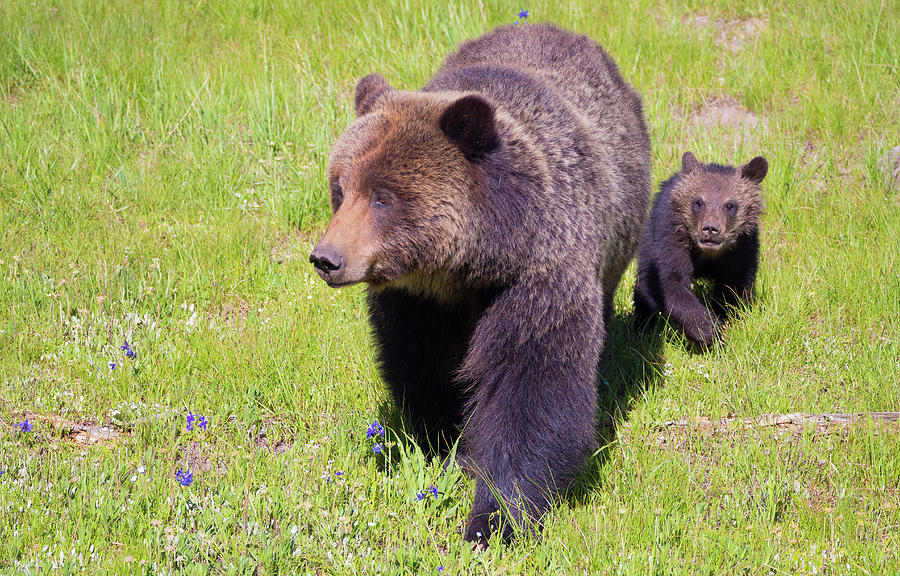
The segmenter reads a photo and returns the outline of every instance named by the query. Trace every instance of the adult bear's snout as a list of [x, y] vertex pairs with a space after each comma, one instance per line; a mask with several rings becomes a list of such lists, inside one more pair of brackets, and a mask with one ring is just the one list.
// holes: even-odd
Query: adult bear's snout
[[344, 260], [343, 256], [337, 249], [332, 246], [319, 244], [315, 247], [310, 255], [309, 259], [323, 278], [327, 280], [327, 277], [340, 270]]

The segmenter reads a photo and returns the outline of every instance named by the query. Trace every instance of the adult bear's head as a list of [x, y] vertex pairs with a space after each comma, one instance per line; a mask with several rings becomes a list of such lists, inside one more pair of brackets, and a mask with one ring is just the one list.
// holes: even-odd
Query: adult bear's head
[[500, 146], [493, 106], [481, 96], [456, 93], [428, 93], [393, 90], [380, 75], [368, 75], [359, 82], [355, 100], [357, 119], [338, 139], [332, 150], [327, 169], [333, 216], [326, 231], [309, 257], [319, 274], [332, 288], [362, 282], [372, 286], [405, 285], [424, 291], [453, 266], [477, 202], [486, 189], [480, 164]]

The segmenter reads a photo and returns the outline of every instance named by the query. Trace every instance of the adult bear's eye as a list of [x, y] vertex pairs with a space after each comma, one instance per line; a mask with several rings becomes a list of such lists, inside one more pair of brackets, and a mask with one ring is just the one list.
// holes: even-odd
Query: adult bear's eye
[[332, 202], [333, 210], [336, 211], [340, 207], [342, 203], [344, 198], [342, 189], [338, 181], [334, 180], [330, 186], [331, 190]]
[[378, 190], [372, 193], [372, 205], [379, 207], [388, 207], [392, 205], [393, 201], [393, 197], [388, 191]]

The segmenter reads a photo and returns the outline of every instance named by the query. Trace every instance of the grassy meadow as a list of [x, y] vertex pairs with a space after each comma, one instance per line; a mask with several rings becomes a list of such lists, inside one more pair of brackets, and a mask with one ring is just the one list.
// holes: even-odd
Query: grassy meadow
[[[900, 410], [900, 184], [891, 185], [882, 160], [900, 143], [900, 4], [897, 0], [768, 2], [544, 2], [528, 5], [433, 0], [317, 1], [0, 1], [0, 574], [58, 574], [900, 574], [900, 431], [871, 423], [825, 434], [808, 427], [782, 433], [767, 428], [706, 433], [697, 427], [660, 438], [658, 422], [687, 418], [743, 418], [782, 413], [854, 413]], [[375, 365], [361, 286], [331, 291], [316, 275], [306, 257], [329, 218], [324, 171], [330, 145], [351, 119], [356, 80], [377, 70], [398, 88], [419, 88], [459, 42], [513, 20], [523, 7], [534, 21], [549, 21], [591, 36], [610, 51], [627, 79], [643, 96], [652, 139], [655, 183], [677, 170], [688, 148], [702, 160], [738, 164], [760, 154], [770, 159], [757, 304], [727, 330], [727, 344], [704, 355], [693, 354], [672, 330], [647, 337], [631, 329], [632, 267], [617, 294], [617, 317], [598, 376], [600, 448], [568, 495], [548, 515], [542, 536], [474, 553], [460, 538], [475, 485], [455, 467], [428, 461], [406, 440]], [[386, 439], [366, 437], [367, 426], [377, 419], [388, 427]]]

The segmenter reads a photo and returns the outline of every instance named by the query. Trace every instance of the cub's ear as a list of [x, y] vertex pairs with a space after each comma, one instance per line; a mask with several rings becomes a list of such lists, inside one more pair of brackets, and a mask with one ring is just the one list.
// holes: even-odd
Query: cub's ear
[[682, 158], [682, 172], [686, 174], [696, 169], [700, 169], [700, 164], [692, 152], [688, 151], [689, 152], [685, 152]]
[[445, 110], [440, 119], [440, 127], [444, 134], [459, 147], [463, 154], [470, 160], [481, 158], [496, 148], [499, 144], [499, 138], [496, 127], [494, 109], [491, 104], [481, 97], [476, 95], [469, 95], [456, 100]]
[[741, 168], [741, 176], [757, 184], [761, 182], [767, 174], [768, 166], [767, 160], [763, 157], [759, 156], [754, 158]]
[[357, 117], [363, 116], [370, 111], [378, 97], [392, 89], [386, 80], [379, 74], [369, 74], [361, 79], [357, 86], [355, 98], [355, 108]]

